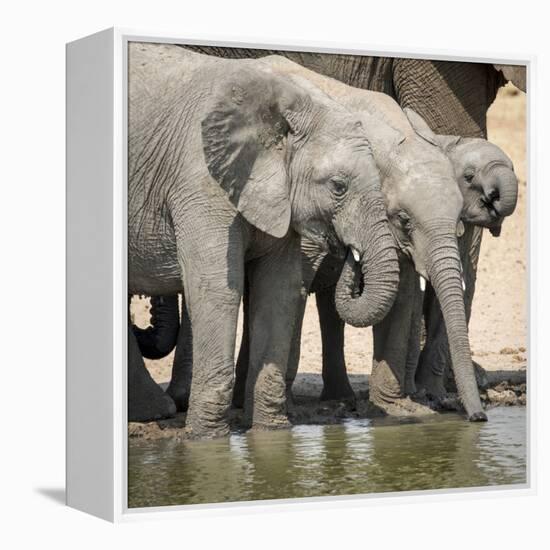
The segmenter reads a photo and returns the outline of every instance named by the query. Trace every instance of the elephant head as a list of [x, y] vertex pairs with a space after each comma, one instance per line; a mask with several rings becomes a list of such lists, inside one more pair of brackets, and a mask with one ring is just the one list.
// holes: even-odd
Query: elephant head
[[458, 183], [464, 199], [464, 204], [462, 214], [462, 220], [471, 224], [489, 228], [493, 236], [499, 236], [504, 218], [512, 214], [516, 206], [518, 193], [518, 182], [511, 160], [499, 147], [481, 138], [464, 138], [457, 136], [449, 136], [439, 135], [435, 137], [452, 162]]
[[[329, 249], [348, 250], [348, 266], [341, 275], [339, 303], [349, 305], [343, 319], [351, 324], [365, 326], [380, 322], [392, 305], [397, 291], [399, 271], [396, 248], [388, 225], [378, 170], [367, 138], [358, 116], [331, 99], [308, 81], [297, 76], [283, 77], [266, 65], [252, 61], [249, 70], [240, 61], [236, 71], [227, 75], [213, 95], [209, 112], [202, 121], [202, 135], [204, 155], [210, 174], [226, 192], [231, 202], [249, 223], [274, 237], [283, 238], [290, 228]], [[357, 287], [362, 283], [362, 293]]]

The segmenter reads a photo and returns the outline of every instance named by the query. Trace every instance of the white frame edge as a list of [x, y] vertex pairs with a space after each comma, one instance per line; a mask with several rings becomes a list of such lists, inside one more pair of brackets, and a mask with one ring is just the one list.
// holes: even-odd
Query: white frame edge
[[[268, 511], [294, 511], [323, 507], [339, 508], [417, 502], [419, 497], [426, 501], [438, 501], [532, 495], [536, 493], [536, 474], [534, 467], [535, 446], [531, 436], [534, 428], [532, 413], [536, 403], [535, 366], [534, 307], [531, 298], [535, 286], [533, 248], [535, 234], [534, 201], [536, 196], [534, 150], [535, 55], [494, 54], [422, 49], [293, 40], [236, 39], [232, 37], [207, 37], [188, 34], [184, 39], [176, 33], [149, 33], [117, 28], [112, 28], [67, 44], [67, 505], [114, 522], [166, 518], [230, 515]], [[527, 465], [527, 482], [523, 485], [295, 499], [128, 509], [127, 495], [127, 291], [127, 44], [131, 41], [209, 45], [352, 54], [525, 65], [527, 69], [527, 129], [529, 272], [529, 336]], [[96, 193], [87, 194], [87, 182], [101, 189], [105, 198], [94, 218], [81, 217], [81, 209]], [[96, 342], [107, 342], [106, 353], [90, 358], [84, 334], [90, 342], [90, 333], [97, 337]], [[86, 94], [88, 103], [75, 97], [76, 83], [87, 76], [90, 94]], [[110, 245], [103, 250], [97, 248], [97, 228], [109, 232]], [[83, 170], [88, 157], [97, 158], [96, 171], [101, 174], [99, 180]], [[90, 266], [98, 270], [98, 261], [108, 281], [91, 281]], [[98, 61], [96, 78], [90, 78], [90, 59]], [[100, 98], [98, 93], [111, 81], [111, 93]], [[80, 246], [88, 252], [93, 252], [82, 258], [78, 253]], [[104, 466], [97, 477], [92, 474], [99, 463]], [[107, 414], [98, 419], [98, 403]], [[112, 143], [112, 150], [106, 151], [104, 143]], [[106, 307], [113, 315], [105, 317]], [[109, 172], [101, 172], [101, 165]]]

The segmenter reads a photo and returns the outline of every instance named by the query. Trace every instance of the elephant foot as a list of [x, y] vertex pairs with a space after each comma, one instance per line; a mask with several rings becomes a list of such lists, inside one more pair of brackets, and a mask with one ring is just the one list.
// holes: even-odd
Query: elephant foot
[[190, 408], [187, 414], [183, 436], [186, 439], [214, 439], [230, 436], [230, 428], [228, 414], [214, 414], [206, 415], [204, 409], [201, 415], [192, 412]]
[[287, 417], [292, 418], [295, 414], [297, 409], [297, 405], [291, 386], [287, 386], [286, 391], [286, 405]]
[[379, 362], [374, 364], [372, 373], [369, 380], [369, 401], [371, 404], [385, 412], [387, 407], [389, 407], [405, 398], [399, 382], [388, 367], [385, 362]]
[[188, 410], [189, 402], [189, 391], [174, 389], [171, 385], [167, 388], [166, 393], [171, 397], [175, 404], [178, 412], [184, 412]]
[[128, 421], [133, 422], [142, 422], [162, 419], [172, 417], [176, 414], [176, 405], [170, 396], [168, 395], [151, 379], [149, 384], [146, 380], [141, 383], [134, 383], [129, 387], [128, 396]]
[[416, 396], [422, 397], [424, 394], [424, 392], [418, 390], [418, 389], [414, 380], [408, 379], [405, 380], [404, 388], [404, 392], [405, 396], [410, 396], [414, 398]]
[[292, 427], [292, 424], [286, 416], [282, 415], [277, 416], [269, 419], [270, 420], [255, 421], [252, 425], [251, 430], [256, 431], [267, 431], [283, 429], [288, 429]]
[[198, 426], [186, 425], [183, 431], [183, 439], [190, 440], [224, 438], [230, 436], [230, 430], [228, 424], [221, 424], [216, 427], [210, 426], [207, 430]]
[[346, 379], [345, 383], [339, 384], [325, 384], [320, 397], [320, 402], [329, 401], [338, 401], [343, 402], [355, 409], [356, 403], [356, 396], [348, 380]]
[[421, 416], [435, 414], [434, 410], [425, 404], [416, 401], [407, 396], [388, 401], [382, 401], [370, 402], [375, 406], [377, 410], [382, 412], [389, 416]]
[[437, 402], [443, 401], [447, 396], [447, 390], [444, 383], [444, 376], [430, 372], [427, 373], [419, 371], [416, 381], [416, 385], [417, 393], [421, 392], [428, 398]]
[[206, 390], [201, 391], [196, 387], [192, 388], [186, 420], [185, 427], [185, 437], [188, 439], [209, 439], [229, 436], [230, 432], [229, 417], [231, 393], [232, 386], [231, 381], [227, 381], [214, 386], [213, 384]]

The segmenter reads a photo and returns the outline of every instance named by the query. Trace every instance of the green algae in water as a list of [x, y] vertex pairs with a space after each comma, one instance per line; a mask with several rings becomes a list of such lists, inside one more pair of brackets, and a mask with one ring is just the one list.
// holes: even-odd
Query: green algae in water
[[526, 409], [522, 407], [490, 409], [488, 423], [470, 423], [456, 415], [435, 415], [424, 420], [351, 420], [335, 425], [300, 425], [288, 430], [234, 434], [228, 438], [209, 441], [189, 441], [177, 442], [167, 439], [151, 441], [129, 440], [128, 504], [129, 508], [321, 496], [381, 493], [385, 492], [521, 484], [526, 482]]

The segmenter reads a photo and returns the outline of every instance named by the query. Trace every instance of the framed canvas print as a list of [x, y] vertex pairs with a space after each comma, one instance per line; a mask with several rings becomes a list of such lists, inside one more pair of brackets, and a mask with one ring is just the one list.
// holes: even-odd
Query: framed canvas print
[[233, 506], [354, 499], [485, 490], [527, 491], [530, 487], [529, 439], [531, 366], [528, 362], [528, 126], [530, 58], [455, 57], [443, 53], [371, 51], [365, 46], [306, 44], [250, 44], [152, 35], [112, 29], [67, 44], [67, 487], [68, 504], [110, 520]]

